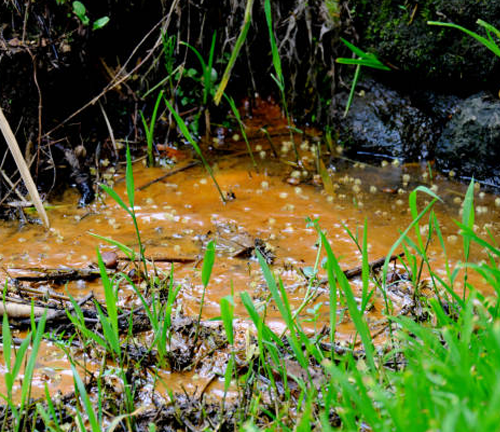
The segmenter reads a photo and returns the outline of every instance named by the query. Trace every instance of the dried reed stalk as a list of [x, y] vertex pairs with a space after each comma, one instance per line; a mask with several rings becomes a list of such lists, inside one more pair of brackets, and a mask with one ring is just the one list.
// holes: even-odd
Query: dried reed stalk
[[7, 120], [4, 115], [1, 106], [0, 108], [0, 129], [14, 158], [16, 164], [24, 181], [32, 202], [33, 202], [36, 209], [41, 218], [44, 225], [48, 228], [50, 227], [50, 223], [37, 189], [25, 160], [22, 154], [16, 139]]

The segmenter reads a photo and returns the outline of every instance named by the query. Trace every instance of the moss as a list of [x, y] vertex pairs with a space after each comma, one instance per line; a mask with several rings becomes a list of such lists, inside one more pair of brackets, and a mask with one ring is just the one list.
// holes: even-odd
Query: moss
[[482, 30], [475, 22], [480, 18], [500, 28], [500, 1], [486, 0], [427, 0], [416, 2], [412, 1], [376, 0], [371, 1], [361, 0], [350, 0], [349, 4], [355, 15], [355, 24], [361, 39], [359, 43], [363, 48], [373, 50], [383, 59], [405, 73], [407, 79], [410, 74], [414, 83], [424, 83], [442, 87], [464, 88], [464, 80], [468, 91], [474, 91], [488, 84], [495, 86], [500, 83], [497, 77], [500, 61], [493, 53], [473, 39], [462, 34], [458, 30], [427, 26], [427, 20], [453, 22], [483, 34]]

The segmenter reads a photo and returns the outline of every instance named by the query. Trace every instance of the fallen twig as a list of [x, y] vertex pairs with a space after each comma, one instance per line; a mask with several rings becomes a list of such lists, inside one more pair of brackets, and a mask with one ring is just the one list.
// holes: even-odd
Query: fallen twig
[[[160, 262], [171, 262], [188, 263], [197, 261], [199, 259], [196, 257], [184, 257], [176, 256], [178, 257], [172, 256], [146, 256], [145, 259], [149, 261]], [[132, 261], [130, 257], [126, 256], [118, 256], [117, 260], [126, 261]], [[140, 261], [140, 257], [136, 257], [133, 261]]]
[[185, 165], [176, 167], [171, 170], [167, 173], [153, 180], [152, 180], [145, 184], [136, 188], [136, 191], [141, 191], [145, 189], [155, 183], [163, 181], [164, 179], [169, 177], [175, 174], [191, 168], [195, 166], [199, 165], [200, 161], [191, 161]]
[[[362, 265], [354, 268], [345, 270], [343, 271], [348, 280], [358, 276], [362, 274]], [[387, 257], [383, 257], [369, 263], [369, 267], [371, 271], [375, 270], [383, 266]], [[403, 252], [399, 254], [391, 256], [390, 261], [391, 262], [401, 257], [405, 254]], [[322, 278], [318, 283], [322, 284], [328, 283], [328, 278]]]

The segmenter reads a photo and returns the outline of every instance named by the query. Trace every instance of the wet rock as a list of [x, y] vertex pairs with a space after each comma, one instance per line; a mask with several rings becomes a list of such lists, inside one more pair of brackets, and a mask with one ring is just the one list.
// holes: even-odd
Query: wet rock
[[107, 251], [101, 253], [101, 257], [106, 268], [110, 269], [114, 269], [117, 267], [118, 263], [118, 255], [114, 252]]
[[410, 97], [374, 81], [369, 80], [359, 84], [347, 117], [343, 119], [342, 114], [348, 97], [347, 93], [340, 93], [334, 100], [337, 106], [337, 113], [336, 120], [340, 141], [344, 143], [348, 156], [360, 158], [363, 154], [376, 155], [410, 161], [425, 159], [429, 156], [429, 151], [437, 139], [438, 123], [411, 102]]
[[473, 176], [496, 186], [500, 186], [500, 167], [498, 163], [500, 156], [500, 101], [486, 93], [480, 93], [463, 100], [458, 106], [457, 112], [447, 124], [436, 146], [436, 164], [438, 168], [445, 171], [453, 169], [457, 174], [467, 177]]

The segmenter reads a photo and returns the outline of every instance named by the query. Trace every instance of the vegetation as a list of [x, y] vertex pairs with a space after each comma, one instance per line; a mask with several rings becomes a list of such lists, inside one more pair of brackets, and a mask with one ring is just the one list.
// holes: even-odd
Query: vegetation
[[[318, 257], [310, 273], [310, 283], [303, 302], [296, 310], [292, 309], [286, 288], [280, 278], [276, 278], [260, 252], [255, 252], [271, 297], [264, 305], [257, 306], [247, 292], [240, 293], [238, 300], [244, 305], [253, 328], [246, 350], [242, 352], [234, 332], [234, 293], [220, 300], [226, 360], [223, 397], [216, 414], [208, 403], [199, 400], [198, 424], [211, 423], [220, 427], [247, 430], [358, 430], [366, 428], [376, 431], [447, 429], [452, 430], [493, 430], [499, 419], [497, 407], [500, 362], [499, 304], [500, 274], [497, 269], [500, 251], [496, 245], [474, 234], [474, 184], [472, 180], [463, 205], [463, 218], [459, 224], [464, 246], [464, 263], [448, 269], [446, 278], [435, 272], [427, 254], [428, 243], [435, 241], [445, 247], [433, 206], [440, 198], [428, 188], [419, 187], [409, 195], [409, 205], [413, 220], [396, 241], [387, 256], [401, 248], [405, 251], [400, 262], [409, 270], [413, 304], [408, 314], [395, 315], [388, 291], [398, 289], [398, 282], [388, 283], [388, 257], [379, 275], [371, 272], [368, 263], [367, 242], [369, 234], [365, 223], [362, 239], [345, 228], [362, 253], [362, 296], [359, 302], [318, 220], [308, 220], [318, 233]], [[9, 348], [11, 339], [7, 317], [3, 323], [4, 355], [7, 367], [6, 413], [3, 418], [3, 430], [101, 430], [157, 430], [151, 421], [151, 414], [141, 407], [141, 363], [161, 382], [161, 369], [177, 370], [173, 336], [179, 337], [175, 324], [180, 315], [174, 309], [180, 286], [176, 286], [173, 272], [163, 279], [149, 276], [143, 249], [139, 249], [146, 285], [139, 284], [123, 273], [109, 278], [99, 253], [98, 259], [105, 296], [105, 304], [95, 303], [100, 332], [88, 327], [84, 310], [72, 299], [74, 312], [67, 314], [75, 330], [69, 341], [76, 342], [88, 352], [99, 351], [103, 359], [98, 372], [85, 372], [63, 337], [58, 343], [72, 362], [76, 399], [54, 402], [47, 391], [45, 400], [29, 401], [30, 380], [24, 378], [20, 405], [12, 389], [31, 343], [32, 350], [26, 365], [25, 378], [30, 376], [44, 331], [45, 319], [32, 324], [33, 341], [28, 335], [14, 356]], [[125, 281], [135, 289], [154, 336], [146, 341], [136, 332], [133, 316], [117, 305], [118, 292]], [[302, 313], [307, 307], [313, 323], [319, 321], [318, 308], [312, 302], [320, 283], [318, 275], [321, 268], [326, 272], [328, 281], [328, 328], [327, 332], [306, 330]], [[374, 343], [365, 314], [376, 288], [385, 298], [386, 342]], [[208, 242], [201, 274], [203, 293], [197, 318], [193, 321], [192, 348], [203, 342], [207, 331], [201, 320], [205, 292], [208, 286], [215, 257], [214, 242]], [[343, 314], [348, 314], [358, 332], [347, 345], [341, 345], [336, 337], [336, 328]], [[128, 151], [127, 186], [130, 207], [110, 189], [105, 189], [130, 215], [135, 226], [133, 179]], [[485, 297], [467, 282], [467, 272], [478, 272], [495, 292], [495, 297]], [[277, 307], [286, 328], [280, 335], [266, 324], [266, 309]], [[488, 249], [489, 263], [474, 264], [468, 262], [471, 242]], [[171, 394], [170, 401], [178, 414], [169, 421], [181, 427], [190, 414], [185, 406]], [[455, 288], [462, 274], [467, 289], [462, 296], [457, 295]], [[432, 200], [422, 209], [417, 208], [421, 193]], [[107, 384], [110, 373], [119, 384], [111, 387]], [[76, 409], [76, 422], [68, 414], [68, 409]], [[432, 291], [433, 295], [423, 295], [424, 285]], [[428, 280], [422, 278], [422, 268], [427, 269]], [[237, 399], [227, 398], [229, 392], [237, 393]]]
[[[130, 217], [137, 240], [137, 249], [96, 233], [92, 235], [117, 247], [133, 263], [135, 272], [109, 274], [99, 249], [96, 256], [105, 300], [83, 305], [69, 294], [65, 326], [51, 326], [46, 312], [36, 319], [33, 305], [27, 333], [21, 341], [14, 341], [7, 313], [3, 315], [2, 334], [5, 390], [3, 411], [0, 415], [1, 431], [154, 431], [158, 430], [329, 431], [416, 431], [495, 430], [499, 421], [500, 383], [500, 249], [493, 239], [482, 239], [475, 233], [474, 179], [470, 184], [464, 199], [460, 227], [463, 247], [463, 262], [454, 266], [447, 261], [445, 277], [434, 268], [428, 252], [429, 243], [439, 244], [446, 257], [445, 241], [433, 206], [441, 199], [433, 190], [420, 186], [408, 195], [412, 220], [390, 249], [379, 273], [371, 269], [368, 259], [368, 225], [365, 220], [362, 237], [345, 227], [346, 233], [361, 253], [361, 295], [358, 299], [319, 220], [307, 219], [307, 225], [317, 233], [317, 253], [315, 263], [306, 269], [308, 282], [302, 302], [293, 308], [286, 285], [275, 274], [257, 246], [254, 251], [269, 295], [259, 304], [246, 292], [228, 295], [219, 300], [220, 314], [215, 327], [202, 319], [216, 255], [216, 242], [207, 240], [200, 275], [202, 290], [196, 317], [186, 317], [178, 300], [181, 284], [176, 282], [173, 267], [164, 275], [147, 258], [137, 218], [130, 143], [125, 139], [127, 200], [119, 196], [109, 185], [101, 187]], [[223, 96], [228, 102], [256, 171], [257, 166], [243, 120], [231, 93], [230, 78], [250, 32], [253, 0], [247, 0], [242, 24], [230, 56], [217, 59], [218, 32], [211, 33], [210, 44], [203, 52], [190, 41], [167, 33], [162, 27], [159, 42], [163, 75], [140, 94], [156, 96], [149, 123], [145, 109], [139, 108], [147, 149], [148, 165], [154, 166], [158, 130], [170, 134], [169, 117], [202, 162], [224, 204], [227, 200], [205, 155], [213, 121], [213, 113]], [[44, 337], [64, 352], [71, 365], [75, 393], [56, 399], [45, 386], [45, 397], [34, 401], [31, 394], [36, 359]], [[194, 372], [213, 351], [223, 356], [223, 371], [214, 377], [222, 380], [223, 390], [220, 401], [207, 401], [203, 391], [196, 397], [169, 391], [159, 399], [154, 386], [164, 384], [165, 373]], [[270, 0], [264, 0], [263, 10], [273, 72], [271, 78], [277, 87], [295, 157], [292, 167], [302, 167], [289, 100], [290, 77], [285, 76]], [[376, 57], [343, 40], [358, 59], [337, 58], [338, 63], [357, 65], [345, 114], [351, 104], [361, 65], [387, 71], [388, 67]], [[93, 20], [83, 3], [73, 2], [70, 9], [79, 26], [99, 30], [112, 23], [113, 15]], [[496, 28], [480, 20], [488, 39], [454, 24], [428, 23], [460, 29], [500, 56], [500, 50], [494, 39], [500, 36]], [[366, 316], [376, 295], [383, 297], [383, 337], [377, 339]], [[317, 170], [327, 193], [333, 198], [334, 188], [317, 144]], [[391, 282], [389, 277], [392, 255], [402, 250], [397, 263], [407, 271], [409, 280]], [[395, 310], [390, 294], [404, 285], [409, 304], [405, 311]], [[351, 320], [355, 334], [345, 343], [340, 343], [336, 330], [344, 318]], [[494, 295], [486, 296], [469, 283], [472, 271], [480, 275]], [[472, 243], [488, 251], [488, 261], [479, 265], [470, 261]], [[270, 327], [267, 315], [272, 309], [278, 312], [285, 328], [279, 333]], [[179, 46], [196, 59], [199, 69], [185, 68], [186, 60], [178, 60]], [[126, 285], [138, 301], [131, 306], [120, 304], [120, 295]], [[236, 319], [244, 320], [249, 326], [245, 341], [238, 337]], [[205, 141], [199, 140], [199, 116], [205, 119]], [[236, 303], [244, 305], [246, 316], [235, 315]], [[338, 2], [328, 2], [328, 10], [338, 11]], [[333, 154], [333, 138], [328, 133], [327, 146]], [[218, 65], [226, 69], [218, 85]], [[275, 153], [270, 133], [263, 129]], [[3, 295], [4, 310], [8, 288], [7, 283]]]

